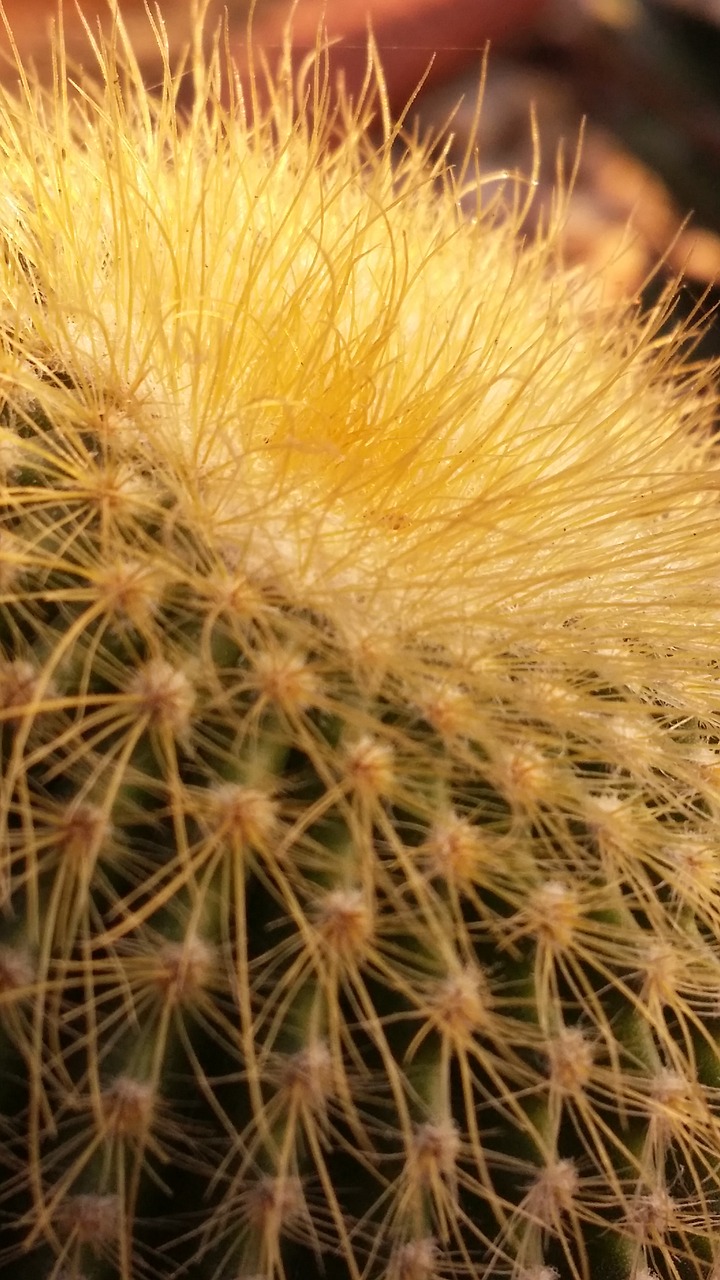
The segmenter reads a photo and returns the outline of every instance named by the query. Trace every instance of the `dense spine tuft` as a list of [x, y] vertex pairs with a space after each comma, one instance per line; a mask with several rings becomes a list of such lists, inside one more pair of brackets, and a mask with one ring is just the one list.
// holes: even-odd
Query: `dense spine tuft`
[[53, 94], [27, 81], [0, 100], [3, 171], [0, 272], [0, 1167], [0, 1276], [36, 1280], [292, 1280], [716, 1280], [720, 1270], [720, 837], [718, 484], [709, 372], [681, 365], [653, 319], [605, 308], [598, 282], [562, 272], [552, 235], [518, 249], [515, 213], [486, 205], [472, 157], [453, 175], [398, 128], [374, 151], [365, 134], [379, 72], [371, 67], [363, 100], [328, 111], [321, 68], [294, 86], [279, 74], [268, 111], [245, 110], [217, 52], [192, 59], [197, 105], [180, 125], [169, 71], [157, 100], [145, 94], [119, 17], [109, 44], [95, 47], [101, 78], [71, 87], [60, 42]]

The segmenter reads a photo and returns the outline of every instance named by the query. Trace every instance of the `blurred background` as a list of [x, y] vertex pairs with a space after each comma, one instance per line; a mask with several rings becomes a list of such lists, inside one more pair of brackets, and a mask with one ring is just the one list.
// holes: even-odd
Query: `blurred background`
[[[564, 252], [568, 264], [584, 261], [602, 271], [603, 290], [651, 302], [672, 277], [683, 277], [678, 313], [709, 315], [720, 299], [720, 0], [323, 0], [299, 0], [293, 21], [297, 55], [314, 47], [316, 28], [324, 11], [329, 36], [338, 41], [331, 63], [352, 89], [362, 83], [368, 20], [380, 48], [393, 112], [400, 114], [421, 78], [426, 76], [409, 112], [423, 128], [439, 128], [452, 116], [456, 152], [461, 153], [471, 127], [482, 54], [488, 40], [491, 47], [481, 126], [481, 164], [484, 171], [531, 171], [532, 157], [531, 103], [536, 114], [541, 145], [540, 188], [535, 210], [547, 209], [556, 180], [558, 147], [562, 147], [568, 173], [576, 156], [582, 118], [586, 122], [578, 170], [565, 221]], [[42, 75], [50, 76], [49, 25], [57, 13], [57, 0], [4, 0], [4, 7], [23, 59], [33, 59]], [[148, 85], [157, 82], [159, 58], [143, 0], [120, 0]], [[289, 0], [257, 0], [254, 36], [271, 63], [278, 57]], [[173, 56], [179, 56], [189, 32], [191, 0], [159, 0]], [[242, 65], [249, 0], [211, 0], [210, 18], [218, 19], [227, 6], [233, 49]], [[74, 57], [90, 66], [92, 61], [74, 0], [64, 0], [66, 40]], [[109, 5], [102, 0], [82, 0], [81, 8], [92, 26], [109, 23]], [[704, 354], [720, 350], [720, 325], [706, 335]], [[8, 62], [1, 73], [10, 84], [17, 75]], [[7, 31], [0, 31], [0, 50], [11, 50]]]

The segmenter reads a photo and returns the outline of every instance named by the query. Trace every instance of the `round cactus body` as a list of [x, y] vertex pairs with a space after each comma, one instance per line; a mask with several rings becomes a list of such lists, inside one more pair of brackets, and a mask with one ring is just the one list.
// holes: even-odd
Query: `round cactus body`
[[379, 152], [364, 140], [373, 96], [324, 111], [323, 59], [295, 85], [278, 76], [268, 112], [245, 111], [221, 56], [194, 51], [195, 109], [178, 125], [170, 71], [159, 96], [146, 95], [118, 20], [95, 81], [69, 73], [59, 43], [52, 94], [27, 81], [0, 102], [3, 173], [0, 272], [0, 754], [0, 1240], [0, 1278], [61, 1280], [712, 1280], [720, 1274], [720, 915], [719, 485], [709, 375], [680, 361], [653, 321], [604, 304], [598, 283], [560, 269], [554, 233], [518, 248], [521, 203], [486, 206], [472, 155], [454, 174], [391, 126]]

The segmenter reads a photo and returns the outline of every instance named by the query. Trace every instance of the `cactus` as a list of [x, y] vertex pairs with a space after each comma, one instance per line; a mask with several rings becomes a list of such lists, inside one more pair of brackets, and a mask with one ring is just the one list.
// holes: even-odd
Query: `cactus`
[[[601, 282], [562, 269], [556, 208], [545, 234], [521, 246], [522, 184], [489, 198], [472, 152], [452, 171], [444, 153], [390, 123], [373, 51], [362, 98], [330, 97], [323, 54], [294, 82], [281, 70], [244, 100], [219, 40], [204, 54], [199, 12], [190, 62], [195, 106], [181, 124], [174, 108], [184, 72], [166, 68], [160, 95], [147, 94], [119, 16], [105, 41], [89, 32], [100, 75], [71, 75], [58, 39], [52, 93], [18, 67], [19, 90], [1, 95], [0, 428], [0, 696], [2, 912], [0, 919], [0, 1277], [27, 1280], [504, 1280], [707, 1280], [720, 1274], [720, 778], [718, 508], [711, 371], [692, 366], [652, 317], [603, 301]], [[371, 146], [366, 128], [377, 102], [385, 140]]]

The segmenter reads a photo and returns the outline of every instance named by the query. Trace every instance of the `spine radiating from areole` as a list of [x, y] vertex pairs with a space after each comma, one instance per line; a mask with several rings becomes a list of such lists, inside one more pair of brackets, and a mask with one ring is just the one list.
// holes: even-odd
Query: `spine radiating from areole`
[[0, 97], [0, 468], [0, 1280], [293, 1280], [717, 1280], [719, 1272], [720, 786], [718, 483], [712, 372], [680, 361], [680, 341], [659, 337], [661, 319], [603, 302], [601, 281], [562, 269], [555, 230], [521, 245], [522, 183], [487, 205], [472, 153], [459, 171], [389, 124], [384, 142], [368, 140], [373, 60], [362, 102], [327, 96], [324, 58], [298, 82], [277, 71], [265, 111], [246, 109], [219, 40], [205, 57], [197, 15], [193, 111], [178, 120], [179, 71], [153, 96], [145, 90], [120, 18], [94, 49], [96, 76], [68, 71], [60, 41], [52, 92], [20, 70], [17, 90]]

